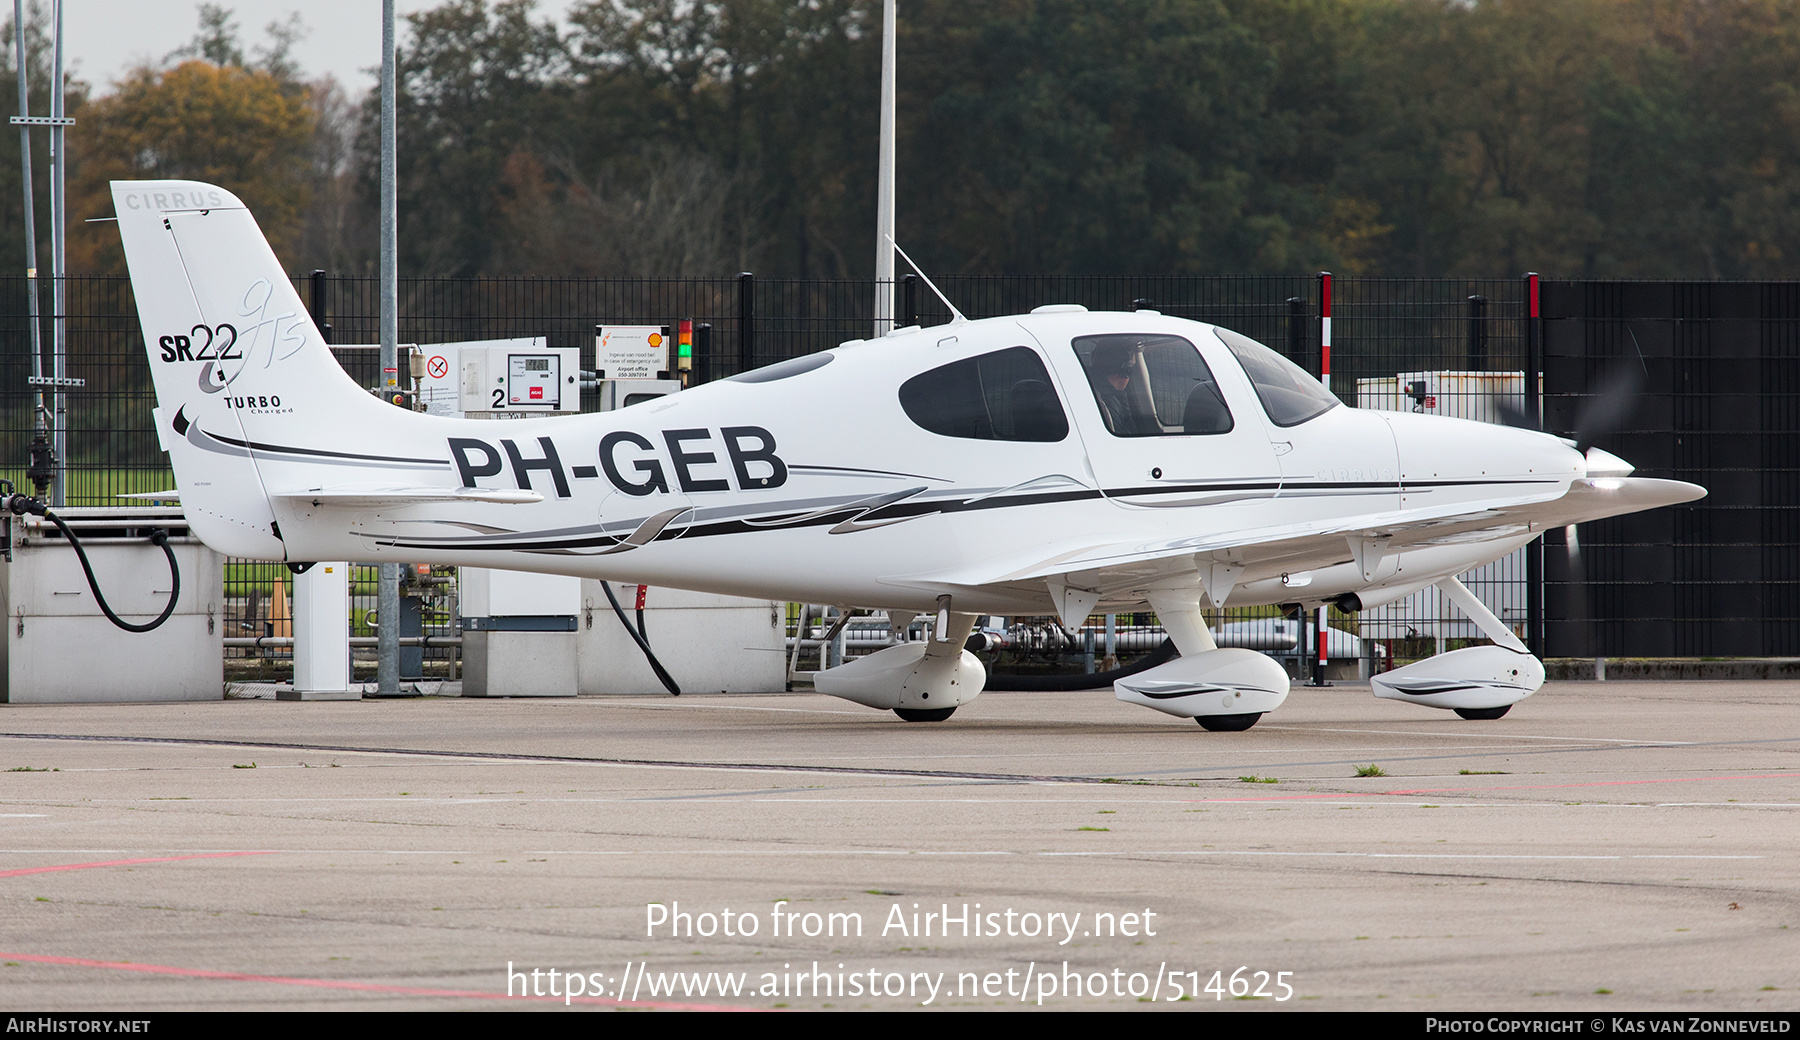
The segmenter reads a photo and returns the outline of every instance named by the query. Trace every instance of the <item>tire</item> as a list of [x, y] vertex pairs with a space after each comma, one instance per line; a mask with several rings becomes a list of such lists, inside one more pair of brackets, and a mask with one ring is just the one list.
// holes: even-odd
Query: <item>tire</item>
[[1464, 719], [1473, 720], [1496, 720], [1506, 715], [1510, 709], [1511, 705], [1507, 705], [1495, 708], [1454, 708], [1455, 713]]
[[1263, 713], [1253, 713], [1197, 716], [1195, 720], [1201, 727], [1211, 732], [1241, 732], [1249, 729], [1261, 718]]
[[918, 722], [942, 722], [947, 720], [957, 711], [955, 707], [936, 709], [917, 709], [899, 708], [893, 709], [898, 717], [904, 721], [911, 723]]

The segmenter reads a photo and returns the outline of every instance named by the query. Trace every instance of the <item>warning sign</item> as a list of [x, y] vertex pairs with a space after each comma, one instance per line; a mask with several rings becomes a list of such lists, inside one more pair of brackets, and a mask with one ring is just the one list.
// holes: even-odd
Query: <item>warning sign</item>
[[596, 366], [604, 379], [655, 379], [669, 369], [666, 336], [661, 326], [602, 326], [597, 336], [596, 347]]

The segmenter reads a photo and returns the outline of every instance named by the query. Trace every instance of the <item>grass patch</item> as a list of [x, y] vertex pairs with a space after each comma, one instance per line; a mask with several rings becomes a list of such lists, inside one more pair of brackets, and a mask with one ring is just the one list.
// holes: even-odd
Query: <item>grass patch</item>
[[1105, 832], [1109, 832], [1111, 828], [1088, 826], [1083, 826], [1076, 829], [1080, 831]]
[[1385, 777], [1387, 775], [1384, 769], [1378, 765], [1372, 764], [1362, 766], [1357, 766], [1354, 774], [1358, 777]]
[[1481, 771], [1466, 769], [1459, 769], [1459, 775], [1508, 775], [1507, 771], [1499, 770], [1493, 770]]
[[[66, 501], [73, 506], [117, 506], [123, 504], [115, 497], [120, 494], [168, 491], [177, 487], [172, 472], [166, 469], [96, 466], [77, 462], [64, 470], [63, 475]], [[23, 468], [0, 468], [0, 478], [11, 480], [18, 492], [30, 494], [35, 491]], [[149, 430], [148, 411], [146, 407], [144, 429]]]
[[1280, 782], [1276, 777], [1262, 777], [1254, 775], [1238, 776], [1239, 782], [1247, 783], [1266, 784], [1276, 784]]

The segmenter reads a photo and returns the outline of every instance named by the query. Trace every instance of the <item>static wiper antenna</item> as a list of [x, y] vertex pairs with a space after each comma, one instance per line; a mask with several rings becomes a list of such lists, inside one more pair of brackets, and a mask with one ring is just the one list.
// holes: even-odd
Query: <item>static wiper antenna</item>
[[901, 256], [925, 282], [937, 297], [941, 300], [954, 316], [953, 324], [960, 324], [969, 321], [945, 295], [919, 266], [906, 253], [891, 236], [886, 236], [888, 241]]

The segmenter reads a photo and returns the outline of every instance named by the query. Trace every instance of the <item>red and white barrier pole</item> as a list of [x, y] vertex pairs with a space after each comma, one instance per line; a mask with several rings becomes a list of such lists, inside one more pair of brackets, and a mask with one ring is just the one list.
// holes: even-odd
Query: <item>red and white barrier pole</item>
[[1314, 685], [1325, 685], [1325, 675], [1328, 662], [1327, 639], [1328, 631], [1325, 606], [1317, 608], [1316, 621], [1317, 643], [1317, 665], [1314, 678]]
[[1320, 299], [1320, 382], [1328, 392], [1331, 388], [1331, 349], [1332, 339], [1331, 326], [1332, 296], [1331, 292], [1332, 276], [1329, 272], [1320, 272], [1318, 276]]

